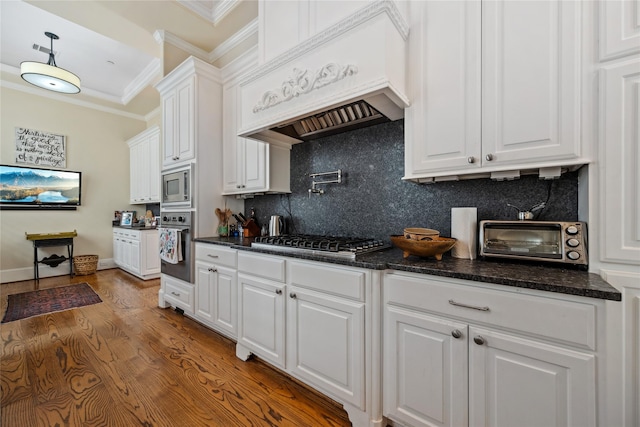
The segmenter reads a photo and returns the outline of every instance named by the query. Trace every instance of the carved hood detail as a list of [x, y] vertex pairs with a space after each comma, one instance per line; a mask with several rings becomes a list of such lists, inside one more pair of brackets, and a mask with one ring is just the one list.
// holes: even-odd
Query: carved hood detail
[[405, 109], [409, 104], [405, 88], [405, 45], [408, 35], [408, 29], [394, 3], [389, 1], [379, 1], [373, 3], [254, 70], [240, 82], [240, 95], [241, 107], [239, 135], [273, 143], [294, 144], [303, 141], [392, 120], [403, 118]]

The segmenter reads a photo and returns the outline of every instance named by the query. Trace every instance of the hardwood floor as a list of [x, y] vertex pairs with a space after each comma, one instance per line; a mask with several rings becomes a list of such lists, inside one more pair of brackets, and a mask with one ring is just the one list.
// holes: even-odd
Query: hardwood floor
[[[88, 282], [101, 298], [103, 303], [1, 324], [0, 383], [1, 425], [8, 427], [40, 426], [350, 426], [349, 419], [342, 407], [255, 359], [243, 362], [235, 356], [235, 343], [170, 309], [157, 308], [159, 279], [145, 282], [114, 268], [87, 276], [47, 278], [40, 280], [39, 289]], [[34, 290], [33, 280], [0, 285], [3, 314], [6, 307], [6, 295]]]

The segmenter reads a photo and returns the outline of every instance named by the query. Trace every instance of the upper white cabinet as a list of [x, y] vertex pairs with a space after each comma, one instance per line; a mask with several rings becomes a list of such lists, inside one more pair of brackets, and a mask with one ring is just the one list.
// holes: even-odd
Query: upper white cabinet
[[502, 2], [490, 1], [436, 2], [411, 2], [411, 34], [409, 48], [409, 75], [413, 105], [406, 110], [405, 151], [405, 178], [417, 181], [428, 181], [438, 177], [478, 174], [499, 176], [498, 172], [531, 169], [575, 165], [588, 162], [580, 140], [581, 6], [579, 2], [550, 1], [540, 2]]
[[143, 132], [127, 141], [130, 151], [130, 204], [160, 203], [160, 159], [159, 155], [160, 147], [160, 129], [156, 126]]
[[224, 184], [223, 191], [225, 195], [235, 195], [259, 193], [290, 193], [290, 146], [272, 146], [263, 142], [237, 136], [240, 110], [239, 99], [239, 89], [236, 78], [226, 83], [223, 90], [223, 150], [225, 161], [223, 166]]
[[216, 68], [194, 57], [190, 57], [163, 78], [156, 86], [161, 95], [162, 111], [163, 141], [162, 165], [166, 168], [184, 164], [197, 158], [199, 145], [219, 143], [220, 130], [215, 128], [221, 119], [214, 117], [221, 112], [222, 93], [220, 71]]
[[602, 242], [600, 246], [602, 261], [640, 265], [640, 197], [638, 193], [640, 184], [640, 156], [639, 152], [640, 142], [638, 120], [640, 116], [640, 59], [636, 58], [603, 66], [600, 70], [600, 138], [601, 144], [599, 152], [600, 160], [601, 197], [602, 201], [599, 205], [601, 218]]
[[332, 25], [366, 5], [367, 1], [320, 1], [316, 0], [284, 1], [260, 0], [259, 5], [259, 59], [261, 64], [292, 48], [300, 42]]
[[600, 28], [599, 33], [600, 60], [603, 61], [621, 57], [640, 53], [640, 1], [636, 0], [616, 1], [599, 1]]

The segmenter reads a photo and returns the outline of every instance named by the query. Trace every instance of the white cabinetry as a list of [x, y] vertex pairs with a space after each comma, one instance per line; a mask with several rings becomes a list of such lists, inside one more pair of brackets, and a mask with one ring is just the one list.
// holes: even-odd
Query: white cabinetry
[[392, 272], [384, 276], [384, 379], [384, 414], [391, 419], [410, 426], [481, 426], [504, 425], [561, 426], [596, 426], [596, 351], [597, 311], [602, 309], [604, 303], [579, 302], [574, 298], [561, 299], [479, 287], [460, 281], [407, 273]]
[[354, 425], [370, 425], [381, 417], [379, 400], [380, 390], [376, 390], [374, 384], [380, 384], [374, 365], [379, 362], [375, 348], [378, 339], [374, 335], [379, 321], [371, 302], [373, 298], [372, 273], [367, 270], [285, 258], [241, 251], [238, 255], [239, 307], [237, 356], [246, 361], [250, 354], [255, 354], [344, 405]]
[[223, 191], [225, 195], [260, 193], [290, 193], [290, 146], [284, 147], [269, 144], [237, 136], [240, 115], [239, 90], [237, 78], [224, 85], [223, 96], [223, 117], [224, 129], [223, 150], [225, 159], [224, 166], [224, 184]]
[[640, 156], [639, 151], [640, 141], [638, 119], [640, 115], [640, 60], [636, 57], [603, 66], [600, 70], [600, 138], [601, 144], [599, 152], [601, 169], [601, 226], [603, 243], [600, 247], [602, 261], [640, 265]]
[[260, 64], [268, 61], [292, 48], [304, 40], [338, 22], [366, 5], [367, 1], [351, 1], [345, 2], [331, 1], [304, 0], [300, 1], [259, 1], [259, 50]]
[[518, 176], [518, 171], [552, 167], [553, 174], [559, 173], [558, 167], [585, 163], [589, 160], [580, 140], [581, 2], [550, 1], [546, 2], [505, 2], [487, 1], [437, 2], [411, 2], [411, 27], [409, 72], [413, 98], [411, 107], [406, 110], [405, 157], [405, 179], [427, 182], [436, 178], [464, 175], [478, 175], [500, 177], [500, 172], [512, 171], [505, 176]]
[[222, 99], [220, 70], [194, 57], [189, 57], [160, 81], [155, 87], [160, 93], [162, 106], [163, 146], [162, 160], [163, 168], [169, 168], [195, 160], [197, 161], [198, 155], [206, 146], [220, 144], [221, 134], [221, 115]]
[[159, 128], [155, 126], [143, 132], [127, 141], [130, 151], [130, 204], [160, 203], [160, 132]]
[[196, 277], [195, 282], [195, 318], [207, 325], [230, 337], [235, 339], [237, 335], [237, 280], [236, 261], [237, 251], [203, 243], [196, 243], [195, 248], [196, 259], [195, 264]]
[[237, 353], [240, 358], [246, 359], [250, 353], [254, 353], [280, 368], [285, 369], [285, 285], [284, 281], [285, 273], [285, 262], [283, 258], [257, 254], [238, 253], [239, 304], [238, 315], [238, 342]]
[[157, 230], [133, 230], [118, 228], [113, 228], [113, 243], [114, 261], [118, 267], [132, 274], [145, 280], [160, 277], [159, 237]]

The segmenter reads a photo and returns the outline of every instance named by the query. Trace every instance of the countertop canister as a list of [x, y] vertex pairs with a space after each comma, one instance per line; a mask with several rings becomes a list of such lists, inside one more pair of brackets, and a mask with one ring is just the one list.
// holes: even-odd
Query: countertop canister
[[476, 259], [477, 253], [477, 207], [460, 207], [451, 209], [451, 237], [456, 238], [457, 242], [452, 249], [451, 253], [453, 257], [465, 259]]

